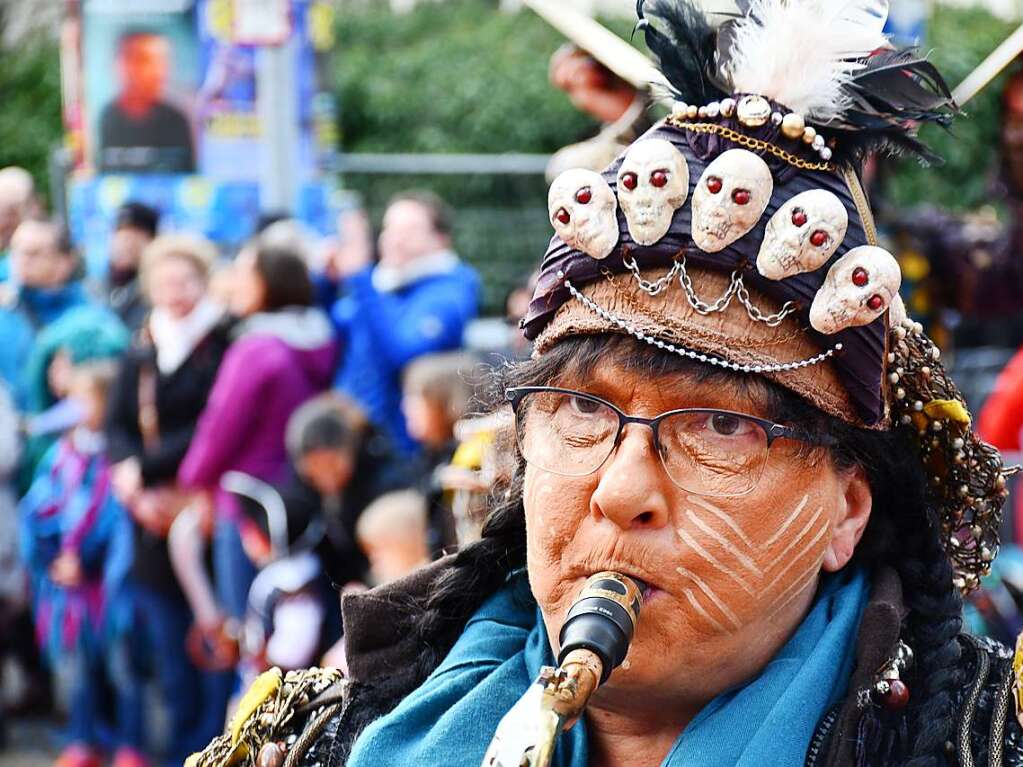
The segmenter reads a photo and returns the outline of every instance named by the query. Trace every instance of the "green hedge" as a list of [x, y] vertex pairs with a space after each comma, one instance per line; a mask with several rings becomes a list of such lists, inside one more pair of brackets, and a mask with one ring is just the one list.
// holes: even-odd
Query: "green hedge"
[[48, 169], [50, 152], [62, 141], [62, 129], [59, 57], [57, 44], [48, 38], [40, 36], [23, 42], [15, 48], [8, 49], [0, 48], [0, 92], [3, 96], [3, 103], [0, 109], [0, 167], [11, 165], [22, 165], [33, 174], [38, 189], [47, 197], [49, 188]]

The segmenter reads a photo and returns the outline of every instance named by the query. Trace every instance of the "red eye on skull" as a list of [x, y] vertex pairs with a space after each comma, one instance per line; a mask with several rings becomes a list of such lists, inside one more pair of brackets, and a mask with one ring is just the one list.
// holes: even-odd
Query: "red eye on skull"
[[577, 191], [575, 198], [579, 204], [587, 205], [592, 199], [592, 191], [590, 187], [584, 187]]
[[556, 212], [555, 216], [556, 220], [565, 225], [569, 224], [571, 220], [571, 216], [569, 212], [566, 208], [562, 207]]
[[627, 189], [631, 191], [636, 189], [638, 185], [638, 176], [634, 173], [630, 172], [623, 175], [621, 180], [623, 185]]
[[826, 246], [829, 242], [829, 238], [826, 232], [818, 230], [813, 232], [810, 238], [810, 241], [813, 246], [818, 248]]
[[804, 210], [800, 208], [795, 208], [793, 211], [791, 220], [793, 225], [797, 227], [802, 227], [806, 225], [808, 221], [808, 218]]
[[873, 311], [879, 311], [884, 308], [884, 300], [880, 295], [874, 294], [867, 301], [867, 306]]
[[708, 178], [706, 183], [708, 191], [712, 194], [716, 194], [720, 193], [723, 187], [723, 183], [721, 178], [714, 176]]
[[866, 286], [869, 281], [869, 273], [862, 267], [857, 267], [852, 274], [852, 281], [855, 286], [860, 287]]
[[737, 205], [744, 206], [750, 203], [752, 196], [750, 191], [745, 189], [736, 189], [732, 195], [732, 199]]
[[663, 170], [657, 170], [652, 172], [650, 179], [651, 184], [655, 187], [660, 188], [664, 187], [668, 182], [668, 173]]

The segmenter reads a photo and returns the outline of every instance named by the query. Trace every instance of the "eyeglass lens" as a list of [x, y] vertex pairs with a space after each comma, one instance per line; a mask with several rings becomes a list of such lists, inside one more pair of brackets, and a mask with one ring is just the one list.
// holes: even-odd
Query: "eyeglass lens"
[[[661, 461], [671, 481], [686, 491], [709, 496], [729, 496], [746, 494], [754, 488], [762, 475], [769, 449], [767, 434], [762, 425], [741, 415], [711, 410], [697, 410], [673, 414], [660, 422], [658, 440]], [[561, 476], [585, 476], [599, 469], [615, 449], [619, 422], [618, 414], [604, 403], [575, 394], [542, 391], [526, 394], [518, 406], [516, 431], [520, 449], [525, 460], [536, 467]]]

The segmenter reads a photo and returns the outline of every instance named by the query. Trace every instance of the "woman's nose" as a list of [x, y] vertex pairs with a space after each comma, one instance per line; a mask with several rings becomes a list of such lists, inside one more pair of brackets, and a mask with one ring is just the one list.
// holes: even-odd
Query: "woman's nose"
[[670, 523], [669, 481], [654, 447], [653, 436], [649, 428], [631, 423], [626, 429], [617, 448], [600, 471], [598, 484], [590, 500], [591, 511], [605, 517], [624, 530], [645, 528], [657, 529]]

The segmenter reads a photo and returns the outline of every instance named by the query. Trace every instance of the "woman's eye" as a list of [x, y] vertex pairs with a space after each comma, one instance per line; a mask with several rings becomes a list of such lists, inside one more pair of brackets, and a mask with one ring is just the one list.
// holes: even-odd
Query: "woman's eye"
[[739, 436], [744, 434], [749, 430], [750, 425], [742, 419], [733, 415], [721, 413], [711, 415], [709, 426], [714, 433], [724, 436]]
[[568, 399], [573, 411], [581, 414], [590, 415], [596, 413], [601, 409], [601, 405], [595, 401], [580, 397], [573, 396]]

